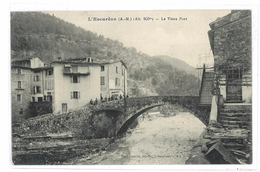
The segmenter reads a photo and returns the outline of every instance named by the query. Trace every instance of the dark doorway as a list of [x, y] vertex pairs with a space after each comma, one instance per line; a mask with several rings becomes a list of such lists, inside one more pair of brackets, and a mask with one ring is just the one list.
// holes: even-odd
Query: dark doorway
[[67, 111], [67, 103], [62, 103], [62, 113], [66, 113]]

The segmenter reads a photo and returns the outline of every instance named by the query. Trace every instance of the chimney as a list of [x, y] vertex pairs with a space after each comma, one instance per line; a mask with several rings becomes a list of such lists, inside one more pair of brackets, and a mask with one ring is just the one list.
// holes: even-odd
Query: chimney
[[87, 60], [87, 62], [92, 63], [90, 62], [94, 62], [93, 61], [92, 57], [88, 57]]

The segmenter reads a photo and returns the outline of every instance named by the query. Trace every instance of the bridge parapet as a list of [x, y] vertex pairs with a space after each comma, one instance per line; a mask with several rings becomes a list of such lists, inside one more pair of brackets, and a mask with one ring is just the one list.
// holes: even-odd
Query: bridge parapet
[[160, 96], [152, 96], [148, 97], [133, 97], [124, 99], [109, 101], [100, 103], [96, 105], [91, 106], [92, 111], [109, 110], [113, 110], [111, 109], [122, 111], [128, 111], [129, 108], [134, 107], [140, 108], [144, 106], [162, 102], [163, 98]]
[[[113, 128], [115, 120], [117, 124], [117, 130], [127, 121], [131, 121], [139, 115], [144, 112], [152, 108], [158, 106], [162, 106], [166, 102], [179, 105], [189, 110], [195, 114], [204, 124], [208, 124], [208, 110], [200, 109], [198, 105], [199, 101], [199, 97], [193, 96], [173, 96], [169, 95], [167, 96], [158, 96], [138, 97], [134, 97], [106, 102], [100, 103], [96, 105], [87, 105], [78, 109], [74, 109], [74, 110], [65, 114], [48, 114], [41, 116], [36, 117], [29, 119], [23, 123], [18, 126], [13, 128], [14, 132], [24, 135], [33, 134], [40, 133], [38, 134], [53, 133], [59, 133], [71, 131], [77, 133], [82, 130], [85, 135], [94, 136], [97, 131], [97, 128], [102, 128], [102, 125], [108, 126], [109, 122]], [[101, 126], [97, 126], [97, 123], [103, 123], [99, 125]], [[84, 131], [86, 127], [88, 132]], [[103, 130], [99, 132], [104, 134]], [[110, 123], [108, 118], [111, 118]]]

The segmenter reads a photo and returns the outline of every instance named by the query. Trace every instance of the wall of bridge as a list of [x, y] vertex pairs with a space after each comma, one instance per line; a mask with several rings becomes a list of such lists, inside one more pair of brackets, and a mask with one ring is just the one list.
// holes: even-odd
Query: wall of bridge
[[[168, 102], [179, 105], [188, 110], [193, 114], [199, 118], [204, 124], [207, 124], [209, 115], [207, 108], [199, 108], [198, 104], [199, 102], [199, 97], [187, 96], [186, 97], [180, 96], [152, 96], [148, 97], [132, 97], [125, 100], [119, 100], [111, 102], [102, 103], [95, 106], [89, 106], [83, 107], [66, 114], [55, 115], [53, 114], [49, 114], [29, 119], [25, 122], [17, 125], [13, 127], [13, 132], [23, 135], [45, 135], [49, 133], [57, 133], [72, 132], [75, 137], [86, 138], [93, 138], [112, 137], [116, 135], [123, 125], [127, 122], [131, 125], [132, 117], [136, 118], [140, 115], [148, 110], [153, 107], [163, 105], [164, 102]], [[129, 127], [128, 124], [124, 127]], [[124, 102], [126, 102], [126, 107], [124, 103]]]

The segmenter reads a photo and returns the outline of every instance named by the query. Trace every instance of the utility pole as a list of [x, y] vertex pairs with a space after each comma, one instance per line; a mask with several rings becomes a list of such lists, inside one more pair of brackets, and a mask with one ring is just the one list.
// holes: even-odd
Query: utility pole
[[125, 82], [126, 84], [125, 75], [125, 67], [123, 71], [124, 71], [124, 112], [126, 112], [126, 93]]

